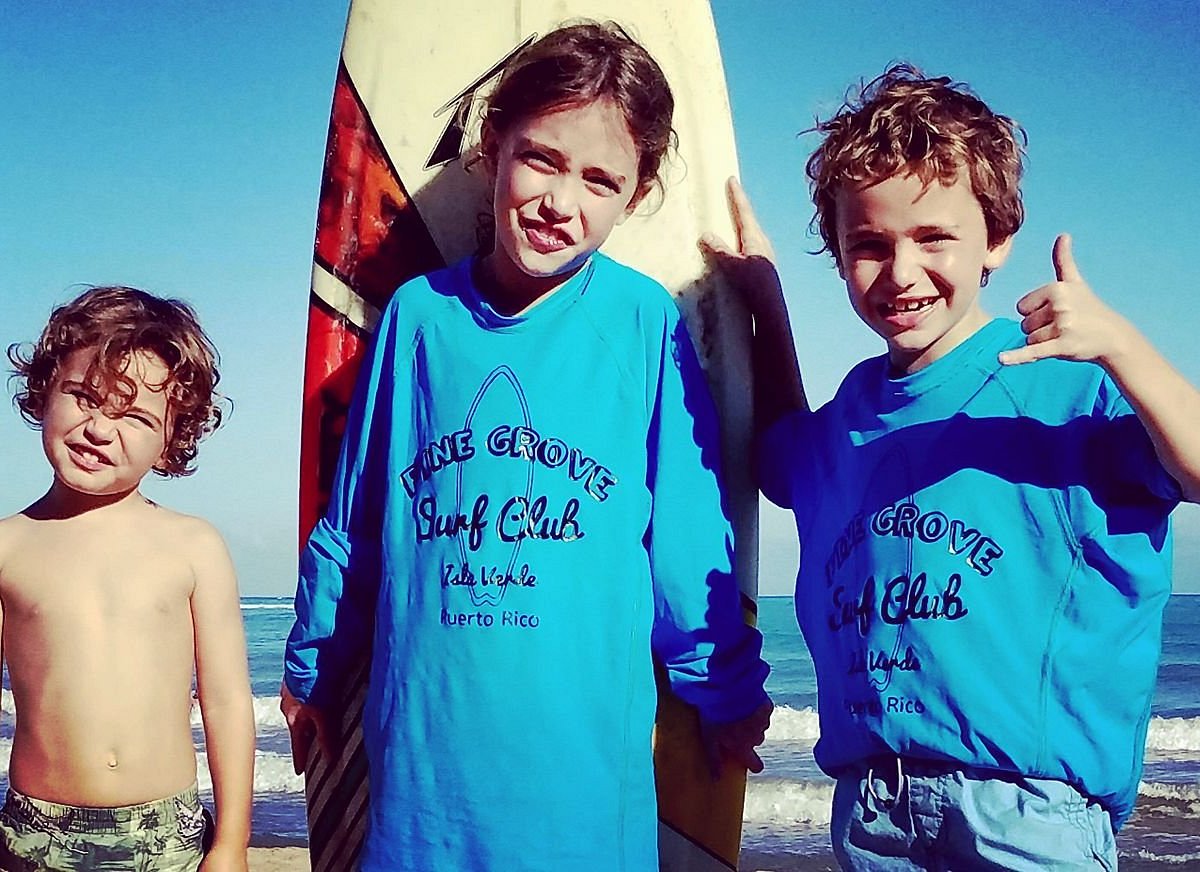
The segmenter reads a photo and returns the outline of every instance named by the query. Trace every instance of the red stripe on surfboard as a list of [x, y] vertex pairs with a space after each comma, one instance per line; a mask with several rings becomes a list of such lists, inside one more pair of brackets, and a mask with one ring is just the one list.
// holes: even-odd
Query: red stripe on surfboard
[[299, 534], [302, 547], [328, 502], [336, 461], [357, 371], [366, 348], [366, 341], [352, 326], [324, 307], [310, 304], [305, 365], [300, 454]]
[[332, 272], [368, 302], [381, 309], [401, 282], [444, 265], [444, 261], [406, 190], [345, 67], [340, 63], [335, 88], [318, 216], [315, 257], [330, 266]]
[[[397, 287], [406, 280], [444, 265], [444, 261], [407, 191], [346, 68], [340, 62], [335, 86], [320, 198], [314, 260], [374, 307], [383, 308]], [[300, 468], [299, 533], [301, 547], [325, 508], [357, 370], [366, 349], [361, 330], [314, 299], [310, 305], [302, 416]]]

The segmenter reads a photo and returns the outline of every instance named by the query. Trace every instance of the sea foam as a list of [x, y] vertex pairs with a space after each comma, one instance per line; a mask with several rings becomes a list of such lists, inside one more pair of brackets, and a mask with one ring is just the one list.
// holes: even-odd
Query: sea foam
[[[1180, 751], [1195, 751], [1200, 757], [1200, 717], [1153, 717], [1150, 722], [1146, 745], [1147, 752]], [[771, 726], [767, 734], [767, 742], [814, 743], [819, 736], [819, 715], [812, 707], [797, 709], [779, 705], [773, 713]]]
[[767, 734], [767, 742], [802, 742], [815, 743], [819, 735], [819, 721], [817, 712], [811, 707], [796, 709], [785, 706], [779, 706], [774, 711], [771, 718], [771, 725]]
[[820, 782], [765, 778], [755, 778], [748, 783], [743, 815], [744, 822], [755, 824], [791, 824], [800, 823], [816, 826], [825, 826], [829, 825], [833, 791], [833, 781]]

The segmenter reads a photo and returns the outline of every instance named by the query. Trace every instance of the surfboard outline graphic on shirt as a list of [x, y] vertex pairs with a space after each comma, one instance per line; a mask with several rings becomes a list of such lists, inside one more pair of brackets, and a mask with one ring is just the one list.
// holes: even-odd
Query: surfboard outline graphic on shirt
[[[463, 430], [473, 433], [473, 425], [480, 405], [496, 381], [506, 381], [512, 389], [521, 412], [521, 422], [526, 428], [533, 429], [527, 400], [516, 376], [507, 365], [501, 365], [491, 372], [479, 389], [465, 418]], [[476, 584], [468, 587], [473, 604], [477, 606], [486, 605], [499, 606], [509, 586], [505, 584], [494, 587], [495, 593], [480, 591]], [[461, 512], [465, 503], [463, 487], [464, 465], [459, 463], [456, 480], [456, 493], [457, 511]], [[505, 571], [505, 576], [510, 578], [525, 538], [518, 538], [514, 543]], [[528, 461], [523, 497], [527, 505], [533, 492], [534, 480], [534, 464]], [[470, 561], [466, 530], [459, 530], [458, 541], [462, 563], [465, 567]]]

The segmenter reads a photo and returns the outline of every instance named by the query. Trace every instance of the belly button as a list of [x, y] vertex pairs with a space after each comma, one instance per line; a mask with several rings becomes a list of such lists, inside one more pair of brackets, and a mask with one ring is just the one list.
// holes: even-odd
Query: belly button
[[118, 768], [118, 761], [115, 753], [110, 753], [109, 757], [107, 761], [107, 766], [110, 770]]

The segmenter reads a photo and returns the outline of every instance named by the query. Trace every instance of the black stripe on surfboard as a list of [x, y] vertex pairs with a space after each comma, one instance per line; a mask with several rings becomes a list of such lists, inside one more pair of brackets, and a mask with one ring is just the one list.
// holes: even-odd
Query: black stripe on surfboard
[[660, 825], [665, 827], [699, 851], [709, 857], [718, 864], [731, 872], [737, 872], [737, 867], [727, 861], [722, 857], [716, 854], [690, 836], [674, 826], [660, 817], [659, 820]]
[[327, 842], [319, 858], [312, 858], [312, 872], [342, 872], [357, 868], [357, 864], [364, 842], [368, 801], [367, 795], [364, 791], [352, 798], [353, 815], [342, 819], [342, 825], [337, 834], [340, 838], [335, 842]]
[[355, 790], [331, 794], [320, 818], [310, 822], [310, 846], [318, 848], [311, 858], [313, 872], [325, 869], [341, 872], [351, 868], [362, 847], [363, 823], [368, 805], [367, 772], [365, 753], [360, 742], [350, 753], [350, 758], [342, 772], [341, 784], [356, 784]]
[[[318, 309], [337, 321], [348, 331], [365, 340], [372, 336], [371, 332], [356, 324], [313, 291], [310, 295], [310, 306]], [[317, 261], [322, 267], [331, 273], [333, 272], [328, 266], [321, 261]]]
[[488, 82], [499, 74], [516, 55], [536, 39], [536, 34], [531, 34], [503, 58], [456, 95], [434, 113], [435, 118], [453, 107], [453, 111], [442, 133], [425, 163], [424, 169], [429, 170], [452, 162], [461, 156], [467, 135], [464, 122], [479, 90]]
[[356, 785], [353, 790], [335, 790], [347, 781], [345, 774], [356, 770], [356, 756], [362, 756], [361, 733], [356, 729], [345, 736], [343, 750], [335, 760], [324, 760], [314, 773], [316, 777], [306, 797], [309, 801], [309, 811], [312, 818], [311, 830], [315, 828], [332, 813], [330, 803], [343, 794], [352, 794], [359, 789], [359, 782], [351, 782]]
[[328, 869], [333, 872], [349, 869], [361, 846], [361, 823], [367, 803], [368, 790], [366, 757], [361, 735], [361, 715], [368, 675], [368, 661], [364, 658], [352, 671], [334, 705], [346, 714], [338, 725], [342, 745], [339, 754], [333, 758], [320, 757], [307, 776], [306, 798], [312, 870]]
[[309, 820], [310, 848], [313, 852], [312, 861], [314, 870], [322, 865], [337, 870], [349, 868], [349, 864], [335, 862], [349, 851], [357, 853], [362, 830], [356, 823], [361, 823], [368, 800], [367, 768], [366, 757], [359, 732], [355, 731], [335, 766], [329, 766], [324, 774], [332, 778], [332, 783], [325, 787], [319, 812]]

